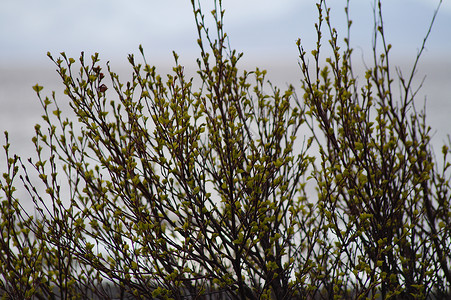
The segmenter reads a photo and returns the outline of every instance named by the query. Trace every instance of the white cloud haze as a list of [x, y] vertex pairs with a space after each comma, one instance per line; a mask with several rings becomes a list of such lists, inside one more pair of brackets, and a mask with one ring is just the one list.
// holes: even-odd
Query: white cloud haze
[[[42, 0], [38, 1], [16, 0], [2, 0], [0, 12], [0, 64], [16, 60], [31, 61], [46, 61], [45, 53], [50, 50], [53, 54], [64, 50], [75, 56], [81, 51], [92, 52], [101, 52], [102, 56], [111, 58], [124, 57], [129, 53], [136, 53], [139, 44], [143, 44], [147, 52], [164, 55], [174, 50], [178, 52], [197, 53], [195, 40], [196, 33], [190, 1], [184, 0], [159, 1], [153, 0], [86, 0], [70, 1]], [[308, 46], [314, 42], [313, 24], [316, 19], [316, 12], [313, 1], [285, 0], [280, 1], [266, 0], [223, 0], [226, 11], [225, 24], [233, 46], [252, 55], [271, 53], [296, 53], [295, 40], [301, 36]], [[418, 48], [438, 1], [432, 0], [392, 0], [383, 2], [389, 39], [403, 47]], [[351, 16], [355, 23], [353, 37], [357, 46], [367, 46], [370, 42], [372, 0], [364, 1], [351, 1]], [[450, 1], [444, 1], [428, 45], [431, 51], [445, 52], [451, 49], [451, 8]], [[336, 17], [336, 24], [344, 24], [343, 6], [346, 1], [329, 1]], [[206, 15], [210, 9], [212, 1], [201, 0]]]

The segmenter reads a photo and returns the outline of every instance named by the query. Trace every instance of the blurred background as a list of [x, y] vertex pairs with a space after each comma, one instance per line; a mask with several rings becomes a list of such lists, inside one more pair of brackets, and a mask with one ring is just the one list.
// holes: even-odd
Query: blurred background
[[[195, 60], [199, 53], [196, 42], [197, 34], [190, 0], [107, 0], [34, 0], [0, 0], [0, 131], [9, 130], [13, 151], [26, 157], [34, 156], [32, 141], [34, 124], [40, 121], [42, 110], [35, 93], [31, 87], [37, 83], [44, 86], [43, 94], [48, 96], [54, 90], [60, 103], [65, 101], [60, 81], [55, 71], [56, 67], [45, 55], [49, 50], [56, 58], [63, 50], [69, 56], [77, 59], [83, 50], [88, 56], [99, 51], [102, 65], [109, 61], [113, 69], [120, 74], [130, 74], [127, 64], [127, 54], [139, 55], [138, 46], [142, 44], [149, 63], [157, 66], [162, 73], [168, 72], [173, 62], [172, 51], [176, 51], [187, 70], [193, 74], [196, 69]], [[231, 47], [245, 53], [241, 63], [242, 68], [251, 69], [258, 67], [268, 69], [268, 79], [283, 87], [291, 83], [298, 87], [301, 76], [298, 65], [298, 52], [295, 42], [300, 37], [307, 52], [314, 48], [316, 40], [314, 24], [318, 17], [314, 0], [224, 0], [225, 16], [225, 31], [229, 34]], [[433, 141], [438, 153], [447, 134], [451, 132], [451, 1], [445, 0], [441, 7], [428, 41], [416, 76], [418, 84], [426, 75], [423, 87], [419, 93], [417, 103], [421, 106], [426, 98], [427, 116], [434, 133]], [[393, 46], [392, 65], [400, 67], [404, 74], [408, 73], [424, 38], [439, 1], [435, 0], [382, 0], [386, 38]], [[350, 2], [350, 15], [353, 23], [350, 41], [355, 48], [354, 66], [360, 68], [365, 64], [371, 65], [371, 54], [374, 0], [355, 0]], [[346, 18], [344, 12], [345, 0], [329, 0], [332, 13], [332, 19], [341, 37], [345, 37]], [[211, 0], [201, 0], [205, 15], [213, 8]], [[3, 133], [0, 142], [4, 142]]]

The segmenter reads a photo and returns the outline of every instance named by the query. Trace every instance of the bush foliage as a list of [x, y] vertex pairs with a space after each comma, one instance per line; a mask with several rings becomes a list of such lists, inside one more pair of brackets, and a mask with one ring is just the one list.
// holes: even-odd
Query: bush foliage
[[[202, 85], [193, 87], [193, 78], [187, 78], [176, 53], [174, 71], [163, 78], [143, 57], [139, 63], [132, 54], [129, 61], [133, 70], [131, 81], [123, 83], [108, 65], [102, 67], [98, 54], [74, 60], [61, 53], [60, 58], [49, 57], [55, 63], [75, 118], [60, 109], [55, 97], [43, 97], [40, 85], [33, 86], [44, 109], [43, 123], [36, 126], [33, 140], [37, 156], [27, 162], [10, 153], [7, 133], [5, 148], [7, 165], [1, 183], [0, 291], [4, 297], [13, 299], [124, 298], [193, 299], [351, 299], [418, 299], [447, 297], [451, 281], [450, 254], [451, 233], [448, 146], [443, 146], [440, 164], [434, 155], [424, 112], [415, 110], [416, 89], [411, 82], [425, 44], [423, 42], [409, 77], [393, 73], [389, 60], [391, 45], [385, 40], [380, 0], [375, 8], [375, 23], [372, 66], [359, 78], [351, 64], [352, 50], [348, 36], [341, 41], [330, 20], [330, 12], [325, 1], [318, 2], [317, 47], [307, 53], [298, 39], [300, 69], [302, 76], [298, 93], [292, 85], [283, 91], [267, 82], [265, 70], [241, 71], [237, 67], [242, 54], [230, 49], [223, 27], [224, 10], [219, 0], [212, 12], [217, 37], [209, 33], [200, 4], [192, 0], [199, 39], [198, 77]], [[34, 214], [28, 214], [16, 193], [17, 186], [23, 184], [34, 204]], [[332, 55], [323, 59], [324, 48], [331, 50]], [[306, 186], [316, 187], [316, 193], [307, 192]]]

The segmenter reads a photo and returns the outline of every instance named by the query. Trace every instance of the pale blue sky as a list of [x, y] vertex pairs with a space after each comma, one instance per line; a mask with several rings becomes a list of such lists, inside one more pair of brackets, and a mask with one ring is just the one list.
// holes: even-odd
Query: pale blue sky
[[[190, 1], [186, 0], [69, 0], [0, 0], [0, 65], [17, 62], [49, 63], [45, 52], [50, 51], [56, 54], [64, 50], [72, 56], [78, 56], [81, 51], [88, 53], [99, 52], [105, 60], [125, 59], [128, 53], [138, 53], [138, 44], [143, 44], [147, 54], [155, 57], [170, 58], [172, 49], [182, 56], [197, 56], [197, 49], [195, 41], [196, 33]], [[226, 30], [229, 34], [232, 47], [245, 52], [246, 56], [267, 58], [276, 56], [297, 60], [297, 52], [295, 40], [301, 36], [307, 47], [313, 46], [315, 40], [313, 25], [317, 17], [313, 0], [224, 0]], [[421, 42], [438, 1], [434, 0], [384, 0], [383, 4], [388, 35], [388, 39], [394, 43], [394, 55], [414, 54]], [[371, 8], [374, 0], [353, 0], [351, 4], [351, 16], [355, 23], [352, 37], [355, 46], [365, 48], [371, 44]], [[434, 54], [451, 53], [451, 0], [445, 0], [428, 43], [428, 52]], [[337, 25], [344, 24], [343, 6], [345, 1], [332, 0], [332, 7]], [[201, 0], [205, 6], [213, 0]], [[205, 12], [212, 8], [206, 6]]]

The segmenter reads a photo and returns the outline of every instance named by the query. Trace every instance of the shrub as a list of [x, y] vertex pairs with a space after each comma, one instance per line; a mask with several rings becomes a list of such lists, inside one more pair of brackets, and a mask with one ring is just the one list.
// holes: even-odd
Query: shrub
[[[124, 84], [108, 65], [102, 67], [97, 53], [88, 58], [82, 53], [78, 62], [62, 53], [60, 58], [49, 57], [56, 65], [76, 120], [61, 110], [56, 99], [42, 96], [42, 86], [33, 86], [44, 109], [43, 124], [36, 126], [35, 146], [38, 159], [26, 163], [10, 153], [7, 133], [5, 146], [7, 166], [0, 186], [4, 194], [1, 206], [0, 289], [6, 298], [235, 298], [239, 299], [390, 298], [409, 298], [446, 297], [451, 280], [449, 251], [450, 231], [448, 148], [443, 146], [443, 167], [439, 168], [430, 144], [430, 131], [425, 122], [425, 114], [415, 109], [412, 78], [424, 47], [424, 42], [409, 77], [393, 77], [389, 61], [390, 44], [385, 41], [380, 0], [375, 11], [374, 60], [360, 83], [352, 68], [352, 50], [348, 36], [341, 47], [325, 0], [318, 3], [317, 46], [312, 52], [313, 68], [299, 39], [302, 98], [298, 98], [293, 85], [283, 91], [265, 81], [265, 70], [241, 71], [237, 67], [242, 54], [230, 49], [223, 27], [224, 10], [219, 0], [212, 13], [216, 26], [217, 39], [210, 35], [199, 3], [192, 1], [199, 38], [198, 76], [202, 83], [199, 89], [193, 87], [193, 79], [186, 77], [175, 52], [173, 73], [163, 78], [146, 61], [141, 46], [142, 62], [129, 55], [133, 77]], [[14, 194], [18, 178], [22, 181], [34, 204], [35, 214], [28, 215]], [[332, 56], [322, 60], [322, 35], [328, 33]], [[308, 179], [317, 188], [317, 196], [308, 194], [305, 189]], [[402, 86], [398, 101], [392, 87], [396, 79]], [[46, 193], [38, 191], [33, 179], [38, 178]]]

